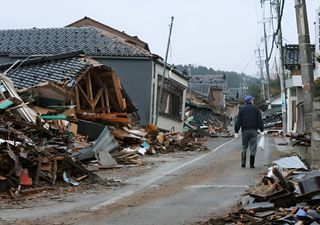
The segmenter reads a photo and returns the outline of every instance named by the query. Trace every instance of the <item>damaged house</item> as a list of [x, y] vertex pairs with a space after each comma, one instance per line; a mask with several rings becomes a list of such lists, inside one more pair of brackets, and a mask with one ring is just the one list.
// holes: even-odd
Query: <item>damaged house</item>
[[107, 123], [118, 122], [129, 123], [127, 113], [133, 113], [137, 111], [131, 100], [122, 87], [119, 79], [115, 72], [110, 68], [77, 52], [67, 54], [35, 58], [19, 61], [13, 64], [0, 65], [0, 71], [9, 71], [5, 74], [13, 81], [15, 87], [18, 89], [22, 96], [26, 96], [36, 106], [52, 108], [74, 108], [78, 118], [82, 118], [88, 120], [97, 120]]
[[[110, 32], [96, 27], [93, 26], [89, 27], [72, 27], [41, 29], [36, 28], [30, 29], [4, 30], [0, 30], [0, 64], [13, 63], [19, 59], [21, 60], [35, 56], [53, 56], [78, 51], [83, 51], [85, 55], [114, 70], [119, 77], [124, 88], [136, 106], [137, 107], [141, 125], [155, 122], [157, 103], [164, 67], [163, 60], [158, 56], [151, 54], [149, 50], [138, 45], [126, 40], [115, 33]], [[188, 84], [187, 77], [169, 65], [167, 64], [163, 88], [163, 94], [159, 112], [158, 127], [165, 130], [169, 130], [173, 128], [178, 131], [183, 129], [183, 123], [185, 106], [186, 88]], [[56, 76], [53, 72], [52, 76]]]

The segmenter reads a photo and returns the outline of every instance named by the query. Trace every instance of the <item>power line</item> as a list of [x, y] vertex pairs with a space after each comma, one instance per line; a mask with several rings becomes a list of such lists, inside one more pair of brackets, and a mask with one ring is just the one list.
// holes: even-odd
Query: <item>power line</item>
[[249, 61], [244, 67], [241, 71], [242, 74], [244, 71], [252, 61], [255, 55], [254, 53], [253, 53], [250, 59], [249, 60]]
[[[284, 0], [282, 0], [282, 3], [280, 3], [280, 15], [278, 17], [277, 24], [277, 28], [276, 32], [273, 33], [273, 38], [270, 52], [268, 58], [268, 60], [270, 60], [274, 47], [276, 43], [275, 41], [281, 27], [281, 22], [283, 14], [284, 6]], [[270, 4], [271, 5], [272, 5], [271, 1]]]

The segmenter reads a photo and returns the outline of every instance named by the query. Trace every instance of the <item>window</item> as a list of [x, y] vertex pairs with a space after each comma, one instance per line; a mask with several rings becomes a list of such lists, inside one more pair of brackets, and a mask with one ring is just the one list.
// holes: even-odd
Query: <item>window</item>
[[[159, 114], [176, 120], [181, 121], [182, 106], [183, 96], [183, 92], [185, 88], [181, 85], [177, 83], [172, 80], [165, 78], [163, 88], [162, 96], [160, 104]], [[158, 92], [160, 95], [161, 76], [158, 76]]]

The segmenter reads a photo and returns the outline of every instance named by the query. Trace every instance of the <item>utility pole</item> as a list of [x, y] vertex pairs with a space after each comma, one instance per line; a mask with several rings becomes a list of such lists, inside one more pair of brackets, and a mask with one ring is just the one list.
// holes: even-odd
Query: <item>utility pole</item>
[[268, 109], [272, 108], [271, 107], [270, 90], [270, 80], [269, 63], [268, 50], [267, 39], [266, 28], [265, 21], [265, 17], [263, 23], [264, 37], [265, 53], [265, 64], [267, 79], [267, 93]]
[[[276, 5], [277, 16], [278, 24], [278, 33], [277, 37], [278, 39], [279, 53], [280, 61], [279, 70], [280, 84], [281, 94], [282, 114], [282, 128], [284, 135], [287, 131], [287, 118], [286, 99], [286, 94], [284, 76], [284, 66], [283, 49], [282, 36], [281, 17], [282, 17], [281, 13], [281, 5], [280, 0], [277, 0]], [[283, 5], [284, 3], [286, 1], [283, 1]]]
[[[169, 35], [168, 39], [166, 52], [163, 71], [161, 82], [160, 88], [160, 92], [157, 98], [156, 115], [155, 121], [155, 125], [157, 125], [158, 121], [158, 118], [160, 109], [160, 105], [162, 100], [163, 94], [163, 90], [165, 74], [166, 70], [168, 54], [170, 45], [171, 36], [173, 24], [174, 17], [171, 17], [171, 22], [169, 30]], [[157, 78], [158, 80], [158, 77]]]
[[296, 17], [297, 23], [297, 27], [299, 42], [299, 54], [300, 58], [301, 70], [302, 79], [304, 87], [303, 101], [304, 113], [304, 129], [302, 130], [309, 131], [312, 129], [312, 109], [314, 89], [313, 67], [312, 60], [312, 55], [310, 45], [309, 29], [308, 26], [307, 13], [305, 0], [295, 0]]
[[266, 98], [265, 93], [264, 80], [263, 65], [261, 54], [261, 51], [259, 47], [258, 49], [258, 61], [259, 59], [258, 63], [260, 71], [261, 89], [262, 87], [262, 100], [265, 100]]

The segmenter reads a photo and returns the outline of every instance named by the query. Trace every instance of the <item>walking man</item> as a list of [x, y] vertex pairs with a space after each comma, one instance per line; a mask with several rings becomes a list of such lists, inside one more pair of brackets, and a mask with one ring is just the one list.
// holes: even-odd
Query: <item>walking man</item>
[[258, 130], [263, 134], [264, 127], [263, 124], [261, 113], [254, 105], [253, 107], [253, 102], [254, 98], [251, 96], [244, 97], [245, 105], [239, 112], [235, 125], [235, 137], [238, 137], [238, 133], [241, 127], [242, 139], [241, 162], [241, 167], [245, 168], [246, 164], [246, 160], [247, 150], [248, 146], [250, 146], [250, 168], [255, 168], [254, 165], [257, 146], [257, 142]]

